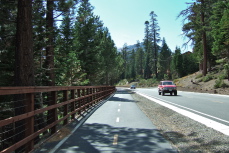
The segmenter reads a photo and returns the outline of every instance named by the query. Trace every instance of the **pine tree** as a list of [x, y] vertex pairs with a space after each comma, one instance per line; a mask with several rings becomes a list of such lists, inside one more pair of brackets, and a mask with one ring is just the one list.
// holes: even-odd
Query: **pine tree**
[[[100, 35], [98, 34], [97, 36], [99, 41], [100, 40], [101, 40], [99, 46], [98, 44], [99, 51], [100, 49], [99, 59], [100, 59], [98, 63], [100, 68], [96, 76], [96, 79], [99, 80], [100, 84], [102, 84], [111, 85], [116, 78], [117, 80], [117, 75], [120, 74], [120, 70], [119, 70], [115, 68], [120, 66], [119, 63], [121, 62], [117, 62], [117, 50], [115, 46], [114, 42], [111, 38], [108, 28], [104, 27], [106, 28], [100, 29]], [[117, 64], [114, 64], [115, 63]]]
[[46, 6], [47, 10], [46, 19], [46, 32], [47, 36], [46, 53], [46, 58], [45, 62], [46, 74], [48, 78], [46, 81], [47, 82], [46, 85], [51, 86], [55, 86], [55, 81], [54, 64], [54, 21], [54, 4], [55, 4], [53, 0], [47, 0]]
[[135, 52], [134, 48], [131, 52], [130, 61], [130, 66], [131, 64], [130, 71], [130, 78], [135, 79], [136, 77], [136, 71], [135, 62], [136, 64], [135, 58], [136, 55]]
[[136, 70], [136, 75], [140, 77], [140, 78], [144, 78], [143, 74], [144, 60], [144, 52], [140, 45], [140, 44], [139, 40], [136, 45], [136, 57], [135, 55], [136, 61], [135, 59], [136, 63], [136, 66], [135, 64]]
[[46, 11], [46, 10], [44, 6], [44, 3], [39, 0], [35, 0], [33, 4], [33, 38], [34, 42], [33, 45], [34, 51], [34, 61], [35, 85], [42, 86], [47, 85], [42, 81], [46, 79], [45, 75], [45, 71], [46, 72], [43, 67], [44, 62], [45, 58], [44, 59], [45, 55], [46, 42], [45, 44], [46, 38], [46, 27], [45, 29], [46, 21], [45, 17]]
[[69, 9], [68, 12], [66, 11], [63, 16], [63, 20], [59, 30], [60, 32], [58, 37], [57, 38], [57, 44], [55, 51], [55, 66], [59, 68], [55, 70], [56, 76], [56, 84], [59, 85], [65, 86], [78, 85], [84, 85], [85, 82], [84, 77], [85, 74], [81, 73], [81, 69], [80, 62], [77, 57], [77, 55], [74, 47], [73, 38], [74, 37], [73, 32], [74, 28], [72, 19], [74, 15], [74, 11], [73, 13], [71, 9]]
[[150, 35], [152, 43], [152, 63], [151, 67], [154, 73], [156, 79], [157, 77], [158, 79], [158, 71], [157, 73], [158, 69], [157, 67], [158, 59], [158, 53], [159, 51], [158, 42], [160, 42], [160, 38], [159, 33], [160, 29], [156, 18], [157, 18], [157, 16], [154, 12], [153, 10], [150, 14], [151, 19], [150, 22], [151, 23], [150, 26]]
[[172, 74], [173, 78], [177, 78], [177, 77], [179, 78], [183, 76], [183, 59], [182, 57], [180, 48], [176, 47], [175, 52], [172, 58], [172, 69], [171, 67], [172, 71]]
[[15, 3], [11, 3], [8, 1], [0, 1], [0, 49], [0, 67], [1, 71], [0, 76], [0, 86], [13, 86], [14, 82], [14, 66], [15, 58], [14, 54], [15, 50], [15, 46], [16, 28], [16, 24], [17, 4]]
[[121, 50], [122, 56], [123, 61], [124, 61], [123, 65], [124, 67], [124, 71], [122, 75], [122, 79], [124, 79], [128, 78], [128, 48], [126, 42]]
[[90, 80], [93, 80], [99, 67], [98, 68], [97, 64], [99, 60], [97, 54], [98, 56], [99, 51], [97, 48], [98, 45], [100, 40], [96, 40], [96, 36], [99, 29], [103, 27], [103, 25], [98, 16], [95, 16], [92, 11], [93, 11], [93, 8], [89, 2], [89, 0], [81, 0], [81, 3], [78, 10], [78, 13], [75, 30], [75, 40], [77, 44], [76, 48], [78, 57], [79, 57], [80, 63], [84, 72], [87, 74], [86, 78]]
[[226, 1], [220, 1], [216, 2], [213, 8], [213, 14], [211, 18], [212, 33], [211, 31], [211, 33], [214, 39], [213, 48], [213, 54], [219, 58], [219, 59], [224, 58], [223, 62], [225, 71], [226, 71], [228, 80], [229, 80], [229, 27], [229, 2], [228, 0]]
[[164, 76], [165, 75], [170, 76], [170, 71], [171, 55], [171, 51], [168, 46], [165, 40], [165, 38], [163, 38], [162, 42], [162, 46], [160, 51], [158, 60], [159, 66], [159, 78], [164, 79], [165, 79]]
[[193, 41], [194, 48], [194, 52], [199, 54], [195, 55], [199, 55], [200, 65], [203, 75], [207, 75], [208, 64], [210, 69], [212, 61], [213, 59], [214, 61], [214, 56], [212, 56], [211, 52], [212, 40], [212, 36], [210, 35], [210, 31], [211, 27], [210, 24], [210, 20], [209, 20], [212, 14], [212, 7], [214, 3], [214, 1], [210, 0], [196, 0], [196, 2], [192, 3], [187, 9], [182, 11], [179, 16], [185, 16], [185, 19], [189, 20], [188, 21], [188, 22], [184, 24], [183, 29], [185, 36], [187, 36], [192, 41]]
[[144, 40], [145, 54], [146, 52], [145, 59], [144, 74], [144, 78], [148, 79], [148, 77], [149, 79], [151, 75], [150, 62], [150, 54], [151, 56], [150, 51], [150, 43], [151, 45], [150, 40], [150, 36], [149, 23], [147, 20], [145, 23], [145, 36]]

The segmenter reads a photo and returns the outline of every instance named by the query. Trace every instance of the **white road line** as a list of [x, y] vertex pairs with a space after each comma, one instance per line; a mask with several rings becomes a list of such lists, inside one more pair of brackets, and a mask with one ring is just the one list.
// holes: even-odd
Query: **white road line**
[[[183, 109], [177, 107], [167, 103], [161, 101], [157, 99], [153, 98], [141, 93], [136, 93], [142, 96], [159, 104], [164, 106], [177, 112], [192, 119], [201, 123], [222, 133], [229, 136], [229, 126], [227, 126], [218, 122], [214, 121], [199, 115], [193, 113]], [[228, 122], [227, 120], [226, 122]]]
[[[229, 121], [224, 120], [210, 115], [200, 112], [190, 108], [182, 106], [183, 105], [179, 105], [165, 100], [158, 98], [155, 97], [156, 99], [162, 102], [164, 102], [177, 106], [191, 111], [195, 112], [199, 114], [201, 114], [205, 116], [207, 116], [211, 118], [213, 118], [220, 121], [227, 123], [229, 123]], [[150, 97], [152, 98], [154, 97], [149, 96], [150, 95], [142, 94]]]
[[116, 120], [116, 122], [119, 122], [119, 117], [117, 117]]
[[208, 93], [204, 93], [192, 92], [184, 91], [180, 91], [178, 92], [183, 92], [197, 94], [205, 94], [213, 96], [218, 96], [225, 97], [229, 97], [229, 95], [215, 94]]
[[120, 112], [120, 109], [118, 109], [118, 112]]
[[121, 106], [121, 104], [118, 105]]

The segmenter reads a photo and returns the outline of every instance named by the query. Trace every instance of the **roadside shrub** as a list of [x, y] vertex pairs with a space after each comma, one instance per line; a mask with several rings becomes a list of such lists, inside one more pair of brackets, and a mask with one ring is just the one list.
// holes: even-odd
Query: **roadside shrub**
[[151, 87], [157, 85], [157, 80], [155, 79], [150, 79], [144, 80], [146, 79], [141, 79], [138, 84], [140, 87]]
[[204, 75], [201, 73], [197, 75], [196, 78], [197, 79], [202, 77]]
[[126, 79], [122, 79], [124, 80], [120, 80], [117, 84], [118, 85], [122, 85], [120, 86], [128, 84], [128, 80]]
[[224, 73], [221, 73], [219, 76], [220, 79], [227, 79], [227, 75], [224, 71]]
[[223, 80], [224, 79], [220, 79], [220, 78], [216, 80], [215, 83], [214, 88], [222, 88], [229, 87], [229, 85], [226, 84]]
[[211, 75], [207, 75], [203, 77], [202, 80], [203, 82], [207, 82], [213, 79], [213, 76]]

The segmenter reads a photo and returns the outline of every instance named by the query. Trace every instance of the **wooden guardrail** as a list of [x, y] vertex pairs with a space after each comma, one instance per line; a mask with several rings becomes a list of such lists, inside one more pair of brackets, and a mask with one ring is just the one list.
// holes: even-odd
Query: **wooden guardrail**
[[73, 86], [69, 87], [0, 87], [0, 151], [5, 153], [12, 152], [29, 152], [34, 149], [34, 145], [37, 145], [49, 137], [56, 133], [58, 129], [72, 121], [77, 117], [80, 117], [83, 112], [97, 104], [110, 95], [116, 91], [115, 86]]

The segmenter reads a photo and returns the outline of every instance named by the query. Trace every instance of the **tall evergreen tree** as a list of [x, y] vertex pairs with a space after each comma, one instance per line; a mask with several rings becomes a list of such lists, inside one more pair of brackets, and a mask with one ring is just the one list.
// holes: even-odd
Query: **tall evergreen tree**
[[144, 78], [143, 74], [144, 62], [144, 55], [145, 57], [144, 51], [140, 45], [140, 44], [139, 40], [136, 45], [136, 57], [135, 55], [136, 61], [135, 59], [136, 63], [136, 66], [135, 64], [136, 70], [136, 75], [139, 76], [141, 77], [139, 78]]
[[134, 49], [132, 49], [130, 59], [130, 66], [131, 64], [130, 71], [130, 78], [135, 79], [136, 77], [136, 69], [135, 64], [136, 66], [135, 62], [136, 64], [135, 58], [136, 54]]
[[150, 39], [150, 32], [149, 25], [149, 21], [145, 21], [145, 36], [144, 40], [145, 54], [146, 52], [145, 59], [144, 74], [144, 78], [148, 79], [148, 77], [149, 79], [151, 75], [150, 62], [150, 54], [151, 56], [150, 51], [150, 44], [151, 46]]
[[46, 22], [45, 16], [46, 14], [46, 10], [44, 4], [44, 3], [39, 0], [35, 0], [33, 4], [33, 36], [34, 44], [33, 42], [34, 54], [34, 65], [35, 71], [35, 85], [41, 86], [48, 85], [43, 82], [45, 79], [45, 72], [46, 72], [43, 67], [45, 54], [46, 42], [45, 44], [46, 38], [46, 26], [45, 28]]
[[75, 40], [77, 44], [77, 52], [82, 68], [87, 75], [87, 79], [91, 79], [92, 80], [95, 76], [98, 69], [97, 62], [98, 64], [98, 49], [95, 47], [99, 44], [99, 40], [96, 40], [96, 35], [99, 29], [103, 27], [103, 25], [98, 16], [95, 16], [92, 11], [93, 11], [93, 8], [89, 2], [89, 0], [81, 0], [81, 1], [80, 5], [78, 9], [78, 13], [75, 30]]
[[212, 29], [211, 33], [214, 40], [213, 47], [213, 54], [219, 58], [224, 58], [223, 62], [225, 71], [226, 71], [228, 80], [229, 80], [229, 27], [229, 1], [227, 0], [225, 1], [221, 1], [215, 2], [215, 4], [213, 8], [213, 14], [211, 18], [211, 23]]
[[164, 77], [166, 74], [169, 78], [170, 76], [170, 71], [171, 55], [171, 51], [168, 46], [165, 40], [165, 38], [163, 38], [162, 42], [162, 46], [160, 51], [158, 60], [159, 66], [159, 78], [164, 79], [165, 79]]
[[[100, 59], [98, 63], [100, 69], [99, 70], [96, 77], [99, 81], [102, 84], [111, 85], [117, 77], [117, 74], [120, 74], [122, 71], [116, 69], [116, 67], [119, 67], [119, 62], [115, 61], [117, 60], [117, 50], [115, 46], [114, 42], [111, 38], [108, 28], [104, 27], [106, 28], [104, 28], [100, 30], [100, 34], [97, 34], [98, 40], [101, 40], [99, 45], [96, 47], [98, 47], [100, 51], [99, 58]], [[116, 71], [116, 74], [113, 73]], [[115, 65], [113, 64], [116, 63]]]
[[154, 12], [153, 10], [150, 14], [151, 19], [150, 22], [151, 23], [150, 26], [150, 35], [153, 47], [152, 50], [152, 67], [151, 67], [154, 73], [156, 79], [157, 77], [158, 79], [158, 71], [157, 73], [158, 69], [157, 67], [158, 59], [158, 51], [159, 53], [158, 42], [160, 41], [160, 37], [159, 33], [160, 29], [157, 21], [157, 16]]
[[121, 50], [122, 56], [124, 63], [123, 62], [124, 67], [124, 71], [122, 75], [122, 79], [124, 79], [128, 78], [128, 48], [126, 42]]
[[59, 35], [57, 39], [57, 45], [55, 51], [55, 64], [58, 69], [56, 69], [56, 84], [59, 85], [69, 86], [74, 85], [84, 85], [85, 82], [84, 77], [85, 74], [81, 73], [81, 69], [80, 62], [78, 59], [77, 54], [75, 50], [74, 43], [73, 38], [74, 40], [74, 36], [73, 33], [74, 27], [72, 19], [74, 15], [74, 10], [73, 10], [69, 8], [67, 12], [66, 10], [63, 16], [63, 20], [59, 30], [60, 31]]
[[10, 1], [0, 1], [0, 49], [0, 67], [1, 71], [0, 76], [0, 86], [13, 86], [14, 82], [14, 66], [15, 58], [14, 54], [15, 50], [16, 24], [17, 4], [13, 2], [13, 3], [8, 2]]
[[199, 54], [200, 63], [200, 67], [204, 76], [205, 75], [207, 74], [207, 68], [208, 64], [206, 63], [209, 63], [209, 67], [210, 67], [211, 61], [214, 60], [214, 56], [212, 56], [211, 52], [212, 44], [210, 32], [211, 27], [210, 24], [209, 20], [211, 15], [212, 15], [212, 7], [214, 3], [214, 1], [210, 0], [196, 0], [196, 2], [192, 3], [187, 9], [182, 11], [179, 16], [185, 16], [185, 19], [189, 20], [188, 21], [188, 22], [184, 24], [183, 29], [185, 36], [189, 37], [193, 42], [194, 48], [194, 52]]
[[172, 62], [171, 66], [172, 72], [172, 77], [174, 78], [178, 78], [183, 76], [183, 60], [180, 48], [176, 47], [175, 52], [172, 58]]

